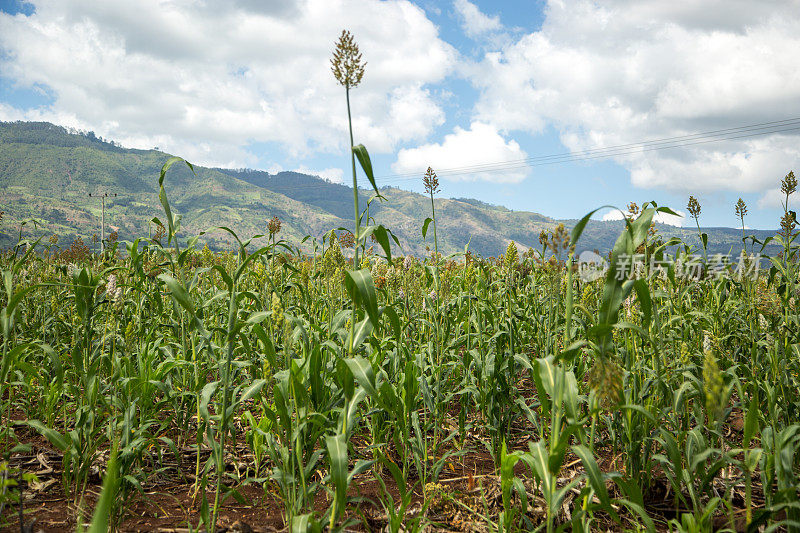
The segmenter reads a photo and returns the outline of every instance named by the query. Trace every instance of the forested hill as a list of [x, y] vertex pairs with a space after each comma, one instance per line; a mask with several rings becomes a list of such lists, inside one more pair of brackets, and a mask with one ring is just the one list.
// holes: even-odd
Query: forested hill
[[[37, 224], [27, 223], [22, 230], [26, 235], [57, 235], [62, 246], [79, 237], [88, 241], [99, 232], [101, 205], [99, 199], [89, 197], [90, 193], [106, 192], [118, 194], [107, 201], [106, 227], [118, 230], [121, 240], [147, 236], [152, 227], [149, 221], [163, 214], [158, 198], [158, 174], [170, 154], [157, 150], [128, 149], [88, 132], [78, 132], [45, 122], [0, 122], [0, 211], [4, 212], [0, 227], [0, 243], [4, 248], [16, 241], [21, 221], [35, 219]], [[184, 166], [175, 166], [168, 173], [166, 187], [173, 209], [182, 214], [183, 233], [188, 236], [215, 226], [228, 226], [244, 238], [265, 232], [266, 221], [277, 215], [283, 222], [280, 236], [298, 243], [305, 235], [320, 236], [329, 229], [352, 226], [352, 188], [295, 172], [272, 174], [261, 171], [195, 167], [196, 177]], [[560, 221], [536, 213], [511, 210], [470, 199], [436, 199], [439, 245], [445, 253], [463, 250], [468, 241], [471, 250], [482, 255], [499, 255], [512, 239], [523, 247], [537, 246], [540, 230], [552, 230]], [[369, 215], [395, 232], [406, 253], [423, 254], [432, 243], [422, 240], [421, 224], [429, 214], [429, 199], [419, 194], [390, 187], [380, 190], [387, 202], [372, 201]], [[621, 229], [621, 222], [592, 221], [581, 239], [579, 249], [609, 250]], [[724, 227], [707, 230], [714, 250], [723, 253], [741, 247], [741, 231]], [[231, 242], [224, 232], [211, 232], [206, 240], [212, 248], [228, 248]], [[696, 237], [692, 231], [659, 226], [664, 236], [681, 235], [690, 240]], [[363, 206], [372, 195], [365, 189]], [[758, 232], [762, 239], [771, 232]], [[564, 221], [568, 227], [576, 221]]]

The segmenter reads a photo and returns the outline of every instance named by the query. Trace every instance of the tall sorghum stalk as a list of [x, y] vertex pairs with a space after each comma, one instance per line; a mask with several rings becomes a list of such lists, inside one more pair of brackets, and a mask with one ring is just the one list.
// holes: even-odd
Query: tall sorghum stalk
[[[797, 224], [795, 211], [789, 211], [789, 198], [797, 189], [797, 179], [791, 170], [781, 181], [781, 192], [786, 196], [783, 201], [784, 215], [780, 221], [781, 233], [784, 243], [783, 264], [786, 287], [782, 295], [784, 303], [783, 309], [784, 321], [788, 325], [796, 321], [796, 315], [789, 310], [794, 306], [790, 304], [792, 296], [796, 294], [797, 267], [796, 262], [792, 261], [792, 243], [796, 236], [795, 231]], [[788, 351], [789, 347], [789, 336], [786, 331], [796, 331], [796, 327], [790, 327], [782, 331], [784, 349]]]
[[701, 244], [703, 247], [704, 258], [707, 262], [706, 248], [703, 242], [702, 237], [702, 233], [699, 226], [699, 216], [701, 212], [701, 206], [695, 197], [690, 195], [689, 200], [687, 205], [687, 209], [691, 217], [695, 219], [697, 229], [701, 240]]
[[783, 179], [781, 183], [781, 192], [786, 196], [782, 202], [784, 210], [784, 215], [781, 220], [781, 232], [784, 238], [785, 259], [788, 261], [790, 252], [790, 238], [796, 224], [794, 217], [788, 208], [790, 195], [794, 193], [797, 189], [797, 181], [793, 172], [789, 172]]
[[426, 193], [430, 196], [431, 203], [432, 217], [434, 228], [434, 239], [436, 258], [437, 263], [439, 259], [437, 228], [435, 213], [434, 195], [440, 191], [438, 179], [435, 172], [429, 166], [423, 178], [423, 181]]
[[[344, 29], [335, 47], [331, 61], [332, 71], [336, 79], [346, 89], [346, 96], [348, 119], [353, 186], [355, 237], [359, 238], [359, 206], [353, 135], [350, 100], [349, 94], [351, 89], [359, 85], [363, 77], [365, 65], [358, 47], [349, 31]], [[358, 266], [358, 250], [356, 246], [354, 260], [354, 264]]]
[[747, 208], [746, 204], [740, 196], [735, 206], [735, 213], [737, 217], [741, 220], [742, 228], [742, 240], [744, 246], [745, 238], [745, 229], [744, 218], [747, 213]]
[[[332, 71], [336, 79], [346, 89], [346, 96], [349, 132], [353, 187], [354, 211], [354, 222], [356, 242], [353, 265], [356, 270], [359, 264], [358, 242], [360, 235], [358, 190], [355, 159], [350, 100], [349, 94], [351, 89], [359, 85], [363, 77], [366, 63], [362, 61], [362, 56], [357, 45], [349, 31], [343, 30], [335, 47], [331, 61]], [[352, 344], [355, 332], [356, 311], [354, 302], [353, 314], [350, 323], [350, 339], [348, 343], [348, 353], [352, 354]]]

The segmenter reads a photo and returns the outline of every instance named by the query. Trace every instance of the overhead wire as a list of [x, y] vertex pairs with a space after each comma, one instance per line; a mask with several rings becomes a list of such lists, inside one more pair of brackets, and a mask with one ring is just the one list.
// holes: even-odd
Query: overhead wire
[[[689, 134], [655, 139], [586, 150], [536, 156], [521, 159], [437, 169], [437, 175], [444, 178], [448, 177], [481, 173], [491, 173], [537, 167], [546, 165], [586, 161], [612, 157], [618, 157], [659, 150], [663, 150], [777, 134], [800, 130], [800, 117], [753, 124]], [[375, 177], [375, 183], [390, 184], [421, 179], [424, 169], [420, 171], [382, 175]], [[307, 184], [287, 187], [276, 187], [275, 192], [290, 192], [318, 188], [319, 184]], [[346, 184], [330, 182], [331, 184], [347, 186]]]
[[[639, 152], [680, 147], [742, 138], [759, 136], [795, 130], [800, 128], [800, 118], [784, 120], [699, 133], [625, 144], [593, 149], [530, 157], [522, 159], [447, 168], [437, 170], [437, 175], [442, 175], [449, 172], [468, 172], [473, 173], [496, 168], [501, 170], [508, 166], [537, 166], [536, 163], [549, 162], [568, 162], [576, 160], [585, 160], [618, 155], [625, 155]], [[382, 179], [420, 175], [421, 171], [379, 176]]]

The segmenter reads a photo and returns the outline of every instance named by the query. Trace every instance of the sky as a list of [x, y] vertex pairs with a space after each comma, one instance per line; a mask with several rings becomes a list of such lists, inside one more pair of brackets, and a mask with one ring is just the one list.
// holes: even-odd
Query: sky
[[[422, 192], [422, 176], [429, 165], [438, 173], [443, 197], [467, 197], [558, 218], [578, 218], [599, 206], [655, 201], [685, 215], [689, 194], [702, 204], [700, 223], [705, 226], [740, 226], [733, 207], [740, 196], [747, 203], [747, 228], [776, 229], [781, 212], [780, 179], [800, 167], [800, 1], [709, 0], [705, 1], [463, 0], [0, 0], [0, 120], [42, 120], [89, 131], [132, 148], [159, 148], [200, 165], [280, 171], [293, 169], [351, 185], [346, 95], [330, 71], [330, 54], [343, 28], [351, 31], [366, 62], [364, 81], [351, 90], [354, 138], [368, 148], [379, 183]], [[664, 217], [663, 222], [693, 227], [685, 217]], [[603, 210], [596, 217], [615, 218], [622, 214]]]

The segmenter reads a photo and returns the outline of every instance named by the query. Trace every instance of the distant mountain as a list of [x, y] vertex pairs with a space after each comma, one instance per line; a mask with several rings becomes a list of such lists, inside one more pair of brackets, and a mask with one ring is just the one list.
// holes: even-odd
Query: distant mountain
[[[158, 150], [126, 149], [91, 132], [78, 132], [45, 122], [0, 122], [0, 210], [5, 213], [0, 224], [0, 247], [14, 243], [22, 220], [36, 219], [38, 226], [26, 225], [24, 231], [31, 235], [57, 235], [62, 247], [78, 236], [86, 240], [99, 233], [101, 207], [99, 199], [89, 197], [89, 193], [105, 192], [118, 194], [106, 202], [106, 228], [117, 228], [121, 240], [147, 236], [154, 226], [149, 221], [163, 214], [158, 198], [157, 182], [160, 168], [170, 155]], [[261, 171], [195, 167], [196, 177], [184, 166], [174, 166], [166, 177], [166, 189], [173, 209], [182, 214], [183, 235], [189, 236], [214, 226], [228, 226], [244, 238], [265, 232], [266, 222], [275, 215], [283, 221], [281, 237], [298, 243], [306, 234], [319, 238], [328, 230], [352, 225], [352, 188], [295, 172], [272, 174]], [[446, 253], [463, 250], [468, 243], [471, 250], [486, 257], [501, 254], [512, 239], [523, 247], [538, 246], [539, 232], [552, 230], [560, 221], [536, 213], [517, 211], [471, 199], [436, 199], [440, 249]], [[387, 202], [372, 201], [369, 215], [396, 233], [405, 252], [420, 255], [433, 246], [432, 230], [425, 242], [421, 235], [422, 222], [430, 215], [429, 199], [423, 195], [391, 187], [380, 189]], [[609, 250], [622, 228], [622, 222], [591, 221], [579, 242], [579, 249]], [[737, 251], [741, 245], [741, 231], [728, 228], [712, 228], [707, 230], [714, 252]], [[206, 235], [206, 242], [213, 248], [229, 248], [230, 236], [217, 230]], [[660, 232], [667, 236], [678, 235], [698, 243], [696, 232], [659, 225]], [[362, 209], [375, 193], [362, 190]], [[761, 239], [775, 232], [756, 232]], [[570, 228], [574, 221], [562, 221]]]

